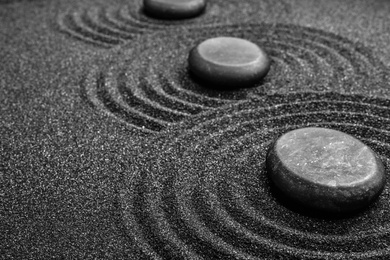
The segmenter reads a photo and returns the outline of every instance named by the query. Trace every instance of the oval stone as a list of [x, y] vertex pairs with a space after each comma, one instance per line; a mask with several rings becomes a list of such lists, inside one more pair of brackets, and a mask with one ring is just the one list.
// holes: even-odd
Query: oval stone
[[354, 137], [340, 131], [324, 128], [310, 127], [294, 130], [286, 133], [276, 140], [267, 154], [267, 171], [274, 184], [287, 196], [300, 204], [321, 210], [335, 212], [344, 212], [353, 211], [368, 206], [383, 190], [385, 183], [384, 167], [378, 156], [366, 145]]
[[200, 15], [204, 10], [206, 6], [206, 0], [143, 0], [143, 7], [146, 14], [153, 17], [161, 19], [182, 19], [191, 18]]
[[265, 52], [257, 45], [247, 40], [233, 37], [219, 37], [206, 40], [192, 49], [189, 55], [189, 68], [192, 74], [206, 83], [210, 83], [217, 88], [235, 88], [246, 87], [260, 81], [268, 72], [270, 68], [270, 60]]

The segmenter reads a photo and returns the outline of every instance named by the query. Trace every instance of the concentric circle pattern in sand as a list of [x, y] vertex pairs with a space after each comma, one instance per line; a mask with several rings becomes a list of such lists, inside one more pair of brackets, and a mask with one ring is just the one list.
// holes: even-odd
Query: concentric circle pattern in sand
[[[94, 66], [88, 74], [83, 84], [86, 97], [93, 106], [136, 128], [151, 132], [161, 131], [168, 125], [180, 122], [193, 115], [233, 103], [241, 102], [264, 94], [277, 92], [282, 93], [304, 91], [336, 91], [341, 93], [382, 94], [388, 91], [388, 74], [383, 64], [378, 60], [370, 49], [337, 35], [314, 29], [290, 25], [248, 24], [226, 26], [216, 26], [201, 29], [183, 30], [173, 30], [145, 36], [135, 42], [120, 46], [112, 50], [102, 60], [103, 66]], [[250, 40], [264, 48], [272, 60], [271, 69], [266, 78], [251, 88], [241, 89], [234, 91], [222, 91], [198, 82], [189, 74], [187, 62], [188, 54], [192, 47], [208, 38], [222, 35], [238, 37]]]
[[173, 127], [136, 151], [125, 175], [121, 197], [124, 213], [124, 220], [130, 237], [146, 257], [153, 259], [388, 259], [390, 255], [390, 197], [388, 185], [377, 201], [367, 209], [349, 216], [335, 217], [304, 211], [285, 201], [270, 184], [265, 171], [265, 157], [271, 142], [284, 133], [297, 128], [311, 126], [328, 127], [354, 135], [376, 151], [388, 170], [390, 161], [390, 99], [370, 98], [357, 95], [330, 93], [297, 93], [269, 95], [224, 109], [212, 111], [192, 118], [179, 126]]
[[223, 24], [246, 21], [255, 15], [260, 15], [269, 9], [269, 5], [272, 4], [273, 8], [287, 8], [285, 1], [279, 1], [277, 4], [270, 0], [262, 1], [251, 0], [247, 1], [231, 0], [214, 0], [209, 2], [204, 13], [197, 17], [189, 19], [175, 20], [163, 20], [150, 17], [145, 14], [142, 7], [142, 1], [134, 1], [128, 5], [115, 5], [105, 6], [99, 5], [76, 9], [72, 9], [58, 16], [57, 24], [59, 29], [63, 32], [74, 38], [99, 46], [109, 48], [135, 38], [141, 34], [150, 33], [155, 31], [181, 27], [206, 27], [210, 25]]

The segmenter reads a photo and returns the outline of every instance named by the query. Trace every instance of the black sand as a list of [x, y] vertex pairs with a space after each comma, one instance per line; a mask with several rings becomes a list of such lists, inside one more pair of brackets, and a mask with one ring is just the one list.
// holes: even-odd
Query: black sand
[[[379, 154], [388, 169], [390, 154], [390, 95], [389, 91], [390, 39], [389, 1], [232, 1], [212, 1], [203, 16], [184, 22], [162, 22], [148, 18], [140, 10], [138, 1], [68, 1], [21, 0], [17, 1], [0, 1], [0, 175], [1, 185], [0, 258], [9, 259], [281, 259], [389, 259], [389, 218], [390, 212], [388, 184], [378, 200], [366, 210], [347, 216], [329, 216], [294, 207], [269, 184], [264, 171], [265, 152], [272, 140], [286, 131], [303, 126], [324, 126], [344, 131], [358, 137]], [[219, 35], [244, 37], [263, 46], [273, 60], [272, 69], [263, 82], [241, 91], [219, 92], [196, 81], [187, 73], [186, 59], [189, 48], [207, 38]]]

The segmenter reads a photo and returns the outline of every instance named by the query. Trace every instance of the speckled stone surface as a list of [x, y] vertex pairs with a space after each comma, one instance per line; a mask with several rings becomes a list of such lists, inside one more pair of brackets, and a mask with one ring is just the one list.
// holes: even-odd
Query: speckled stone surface
[[[327, 125], [357, 137], [379, 154], [385, 168], [389, 168], [389, 113], [390, 20], [390, 3], [381, 0], [373, 2], [360, 0], [332, 1], [296, 0], [291, 1], [249, 0], [211, 0], [203, 14], [186, 22], [162, 21], [150, 18], [141, 11], [141, 1], [111, 0], [26, 0], [0, 1], [0, 175], [1, 195], [0, 203], [1, 257], [9, 259], [222, 259], [389, 259], [389, 190], [387, 185], [378, 201], [359, 214], [338, 218], [302, 211], [286, 201], [267, 180], [264, 170], [265, 152], [276, 137], [298, 127]], [[186, 63], [189, 49], [204, 39], [220, 36], [244, 37], [262, 46], [269, 53], [272, 67], [265, 80], [252, 88], [222, 93], [203, 88], [188, 77]]]
[[267, 172], [273, 182], [286, 196], [297, 202], [313, 209], [339, 213], [358, 210], [368, 206], [382, 191], [385, 184], [385, 175], [383, 163], [371, 148], [350, 135], [330, 128], [307, 127], [293, 130], [284, 134], [276, 140], [267, 153]]

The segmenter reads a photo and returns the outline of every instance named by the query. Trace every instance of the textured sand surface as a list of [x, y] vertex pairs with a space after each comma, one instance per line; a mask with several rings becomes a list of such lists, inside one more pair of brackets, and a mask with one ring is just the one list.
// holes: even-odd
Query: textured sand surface
[[[316, 1], [312, 0], [276, 1], [211, 0], [204, 15], [184, 22], [160, 21], [143, 15], [140, 1], [44, 0], [0, 1], [0, 195], [0, 258], [9, 259], [339, 259], [389, 259], [390, 209], [388, 184], [377, 201], [369, 208], [353, 215], [340, 217], [324, 216], [295, 207], [279, 194], [266, 178], [264, 162], [267, 149], [275, 138], [292, 129], [309, 126], [329, 127], [354, 135], [377, 152], [388, 170], [390, 154], [390, 94], [389, 90], [390, 40], [390, 3], [386, 1]], [[221, 92], [201, 85], [188, 75], [186, 60], [189, 50], [202, 40], [220, 35], [242, 37], [261, 45], [272, 59], [272, 68], [268, 75], [254, 87], [238, 91]]]

